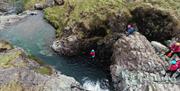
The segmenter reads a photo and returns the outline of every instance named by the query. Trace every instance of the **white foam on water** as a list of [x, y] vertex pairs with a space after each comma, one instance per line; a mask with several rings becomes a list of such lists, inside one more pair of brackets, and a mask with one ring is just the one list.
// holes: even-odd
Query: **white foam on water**
[[101, 88], [101, 86], [99, 85], [101, 85], [100, 81], [98, 81], [94, 82], [88, 79], [89, 78], [85, 78], [83, 79], [84, 83], [83, 86], [86, 90], [93, 91], [108, 91], [110, 90]]

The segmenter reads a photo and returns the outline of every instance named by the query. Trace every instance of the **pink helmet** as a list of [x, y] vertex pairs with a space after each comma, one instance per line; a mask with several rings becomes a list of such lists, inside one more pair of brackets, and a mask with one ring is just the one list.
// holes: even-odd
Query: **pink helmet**
[[129, 23], [128, 26], [128, 28], [131, 28], [132, 27]]

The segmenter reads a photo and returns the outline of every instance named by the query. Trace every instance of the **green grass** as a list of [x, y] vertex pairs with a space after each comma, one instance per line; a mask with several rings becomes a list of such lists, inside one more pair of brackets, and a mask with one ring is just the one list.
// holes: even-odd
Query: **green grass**
[[80, 22], [82, 22], [85, 26], [87, 29], [92, 30], [89, 28], [95, 27], [98, 25], [100, 25], [110, 16], [121, 10], [131, 10], [139, 6], [147, 7], [150, 4], [154, 6], [154, 7], [158, 7], [166, 10], [170, 12], [174, 12], [174, 14], [180, 18], [179, 16], [180, 8], [180, 2], [177, 0], [144, 0], [140, 2], [132, 3], [130, 3], [124, 0], [67, 0], [63, 6], [56, 6], [45, 9], [45, 18], [58, 30], [56, 31], [57, 37], [61, 37], [62, 33], [63, 35], [62, 30], [67, 26], [72, 26]]
[[[99, 24], [103, 23], [103, 21], [107, 20], [107, 16], [108, 17], [112, 14], [116, 12], [121, 8], [123, 8], [122, 4], [121, 6], [122, 1], [116, 0], [115, 1], [111, 0], [68, 0], [70, 1], [65, 1], [65, 4], [62, 6], [58, 6], [50, 7], [46, 9], [45, 10], [45, 18], [58, 30], [56, 31], [57, 37], [60, 37], [62, 35], [62, 31], [67, 25], [72, 26], [75, 24], [77, 24], [79, 22], [83, 22], [85, 26], [87, 29], [92, 30], [88, 28], [91, 28], [96, 26]], [[83, 37], [82, 34], [81, 36]]]

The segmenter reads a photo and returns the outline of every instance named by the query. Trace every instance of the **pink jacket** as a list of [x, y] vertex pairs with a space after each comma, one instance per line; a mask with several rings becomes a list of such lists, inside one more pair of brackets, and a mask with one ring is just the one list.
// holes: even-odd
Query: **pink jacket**
[[180, 52], [180, 46], [176, 46], [175, 43], [172, 45], [171, 45], [170, 49], [174, 52]]

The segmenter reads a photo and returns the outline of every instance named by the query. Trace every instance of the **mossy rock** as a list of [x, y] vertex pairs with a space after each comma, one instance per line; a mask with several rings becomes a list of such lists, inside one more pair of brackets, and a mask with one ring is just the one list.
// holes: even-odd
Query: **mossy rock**
[[35, 69], [35, 72], [45, 75], [51, 75], [53, 72], [52, 68], [48, 66], [42, 66], [40, 67]]
[[13, 48], [13, 47], [9, 42], [2, 40], [0, 40], [0, 52], [5, 50], [9, 50]]
[[157, 41], [162, 42], [166, 40], [168, 40], [176, 36], [180, 30], [176, 29], [176, 28], [178, 25], [179, 21], [168, 12], [166, 11], [161, 10], [154, 8], [147, 8], [139, 7], [137, 8], [132, 11], [133, 19], [136, 23], [139, 30], [137, 30], [148, 38], [148, 40], [153, 41]]
[[24, 5], [24, 7], [26, 10], [29, 9], [34, 9], [34, 5], [37, 3], [44, 4], [46, 3], [46, 0], [24, 0], [22, 1]]
[[22, 53], [22, 52], [18, 50], [15, 50], [7, 53], [1, 53], [0, 56], [0, 67], [9, 67], [13, 66], [13, 64], [9, 63], [19, 57]]

